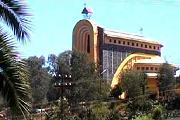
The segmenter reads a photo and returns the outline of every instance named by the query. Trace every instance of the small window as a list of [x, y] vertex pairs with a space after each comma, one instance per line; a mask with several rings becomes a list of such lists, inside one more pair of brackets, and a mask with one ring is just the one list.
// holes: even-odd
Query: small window
[[141, 47], [143, 47], [143, 44], [141, 44]]
[[159, 69], [155, 68], [156, 71]]
[[153, 70], [153, 67], [149, 68], [152, 70]]
[[145, 48], [147, 48], [147, 45], [145, 45]]
[[146, 70], [149, 70], [149, 67], [146, 67]]
[[90, 35], [88, 35], [87, 44], [87, 53], [90, 53]]
[[125, 41], [123, 41], [124, 46], [125, 45]]
[[137, 70], [140, 70], [140, 67], [137, 67]]
[[137, 42], [136, 44], [137, 48], [139, 45]]
[[114, 43], [116, 43], [116, 40], [114, 40]]
[[134, 46], [134, 43], [132, 43], [132, 46]]
[[142, 67], [141, 70], [144, 70], [144, 67]]
[[119, 44], [121, 44], [121, 41], [118, 41]]
[[160, 50], [159, 46], [158, 49], [159, 50]]
[[156, 46], [154, 46], [154, 49], [156, 49]]
[[127, 46], [128, 45], [131, 43], [127, 42]]
[[151, 49], [152, 47], [150, 44], [149, 48]]
[[110, 40], [109, 38], [109, 42], [112, 42], [111, 38]]

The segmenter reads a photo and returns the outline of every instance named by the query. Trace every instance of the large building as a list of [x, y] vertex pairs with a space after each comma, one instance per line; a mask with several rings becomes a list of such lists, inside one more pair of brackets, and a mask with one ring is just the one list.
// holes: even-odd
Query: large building
[[[121, 82], [121, 75], [124, 70], [133, 69], [140, 70], [145, 71], [148, 77], [148, 84], [149, 90], [153, 92], [157, 92], [158, 88], [157, 87], [157, 74], [159, 70], [160, 65], [164, 63], [165, 62], [161, 57], [161, 48], [164, 46], [158, 42], [154, 40], [143, 37], [143, 36], [126, 33], [118, 32], [113, 30], [109, 30], [98, 25], [94, 22], [89, 19], [82, 19], [76, 24], [73, 30], [73, 33], [72, 38], [73, 42], [72, 44], [73, 50], [77, 50], [88, 54], [91, 60], [92, 60], [101, 67], [99, 68], [101, 69], [103, 78], [108, 80], [112, 80], [111, 88], [112, 87], [113, 87]], [[83, 12], [88, 13], [88, 9], [84, 9]]]

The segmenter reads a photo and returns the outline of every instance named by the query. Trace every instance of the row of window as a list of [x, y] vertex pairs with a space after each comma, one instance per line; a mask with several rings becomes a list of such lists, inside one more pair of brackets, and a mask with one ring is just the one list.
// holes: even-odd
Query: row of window
[[156, 67], [137, 67], [137, 70], [143, 70], [141, 71], [148, 70], [152, 70], [153, 72], [153, 70], [157, 71], [159, 69]]
[[116, 44], [117, 42], [119, 44], [132, 46], [141, 47], [152, 49], [156, 50], [160, 50], [160, 47], [158, 47], [154, 46], [141, 43], [130, 42], [128, 41], [115, 40], [109, 39], [109, 42], [112, 43], [112, 42]]

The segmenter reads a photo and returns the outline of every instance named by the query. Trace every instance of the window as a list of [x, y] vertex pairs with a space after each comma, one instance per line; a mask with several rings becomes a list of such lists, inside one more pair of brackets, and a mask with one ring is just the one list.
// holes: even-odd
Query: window
[[143, 47], [143, 44], [141, 44], [141, 47]]
[[159, 50], [160, 50], [159, 46], [158, 49]]
[[149, 68], [152, 70], [153, 70], [153, 67]]
[[150, 44], [149, 48], [151, 49], [152, 47]]
[[156, 46], [154, 46], [154, 49], [156, 49]]
[[145, 45], [145, 48], [147, 48], [147, 45]]
[[88, 35], [87, 42], [87, 53], [90, 53], [90, 35]]
[[112, 42], [111, 38], [110, 40], [109, 38], [109, 42]]
[[119, 44], [121, 44], [121, 41], [118, 41]]
[[127, 42], [127, 46], [128, 45], [131, 43]]
[[137, 67], [137, 70], [140, 70], [140, 67]]
[[123, 41], [124, 46], [125, 45], [125, 41]]
[[116, 40], [114, 40], [114, 43], [116, 43]]
[[146, 67], [146, 70], [149, 70], [149, 67]]
[[134, 43], [132, 43], [132, 46], [134, 46]]
[[144, 67], [142, 67], [141, 70], [144, 70]]
[[157, 71], [158, 69], [156, 66], [155, 70]]
[[139, 45], [137, 42], [136, 44], [137, 48]]

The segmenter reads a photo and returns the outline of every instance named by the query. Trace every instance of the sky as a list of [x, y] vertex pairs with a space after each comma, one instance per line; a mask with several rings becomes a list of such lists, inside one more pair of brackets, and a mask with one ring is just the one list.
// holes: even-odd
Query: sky
[[[95, 21], [97, 24], [107, 28], [130, 33], [141, 35], [158, 41], [164, 45], [162, 49], [162, 57], [166, 59], [169, 62], [180, 66], [180, 55], [177, 53], [180, 52], [180, 0], [85, 0], [28, 0], [27, 3], [29, 7], [29, 11], [32, 15], [31, 19], [32, 23], [32, 28], [30, 41], [23, 45], [18, 43], [18, 47], [22, 57], [36, 56], [40, 56], [42, 55], [46, 57], [52, 53], [57, 55], [66, 50], [71, 50], [72, 46], [72, 32], [73, 28], [78, 21], [84, 17], [80, 13], [84, 7], [84, 2], [86, 2], [87, 6], [93, 9], [93, 14], [91, 20]], [[141, 34], [140, 28], [144, 28]]]

